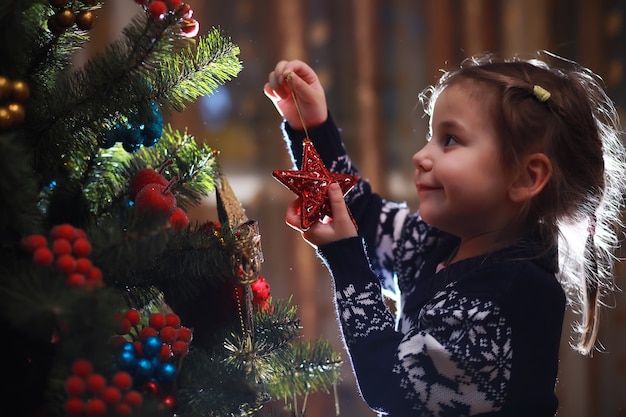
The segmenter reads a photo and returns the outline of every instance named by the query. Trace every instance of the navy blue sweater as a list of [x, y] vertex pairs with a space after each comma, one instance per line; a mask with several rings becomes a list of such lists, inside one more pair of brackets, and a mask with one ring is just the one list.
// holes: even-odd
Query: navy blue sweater
[[[518, 416], [551, 417], [555, 415], [558, 403], [554, 392], [558, 367], [558, 354], [565, 307], [565, 294], [556, 278], [557, 262], [556, 250], [531, 237], [503, 250], [454, 263], [444, 268], [439, 267], [457, 247], [458, 239], [431, 227], [405, 205], [385, 201], [372, 192], [368, 182], [361, 180], [345, 197], [359, 228], [359, 237], [343, 240], [319, 247], [318, 252], [330, 271], [335, 285], [336, 309], [344, 339], [362, 396], [370, 407], [382, 414], [397, 417], [424, 416]], [[332, 171], [359, 175], [344, 150], [338, 131], [330, 116], [326, 123], [309, 131], [310, 138], [327, 167]], [[303, 132], [293, 130], [284, 123], [285, 138], [295, 166], [301, 167]], [[397, 295], [398, 309], [395, 318], [385, 303], [383, 289]]]

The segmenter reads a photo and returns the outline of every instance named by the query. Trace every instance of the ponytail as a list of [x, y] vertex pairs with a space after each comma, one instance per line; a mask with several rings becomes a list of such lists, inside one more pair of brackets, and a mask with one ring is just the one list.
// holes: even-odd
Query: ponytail
[[588, 234], [584, 249], [584, 258], [583, 263], [585, 285], [584, 290], [585, 290], [583, 303], [584, 307], [582, 312], [581, 337], [577, 348], [584, 354], [589, 354], [594, 347], [598, 332], [598, 321], [600, 298], [600, 294], [598, 280], [598, 265], [595, 242], [594, 236], [595, 236], [596, 221], [593, 217], [588, 228]]

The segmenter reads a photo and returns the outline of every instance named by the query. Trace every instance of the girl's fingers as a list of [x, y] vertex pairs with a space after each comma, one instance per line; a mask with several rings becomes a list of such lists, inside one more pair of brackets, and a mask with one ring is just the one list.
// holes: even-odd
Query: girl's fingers
[[289, 226], [298, 231], [302, 231], [301, 224], [301, 200], [302, 199], [298, 198], [291, 202], [287, 207], [285, 221]]
[[330, 185], [328, 194], [332, 213], [332, 222], [336, 237], [341, 238], [345, 238], [357, 236], [357, 232], [350, 214], [344, 199], [343, 193], [338, 183], [334, 183]]

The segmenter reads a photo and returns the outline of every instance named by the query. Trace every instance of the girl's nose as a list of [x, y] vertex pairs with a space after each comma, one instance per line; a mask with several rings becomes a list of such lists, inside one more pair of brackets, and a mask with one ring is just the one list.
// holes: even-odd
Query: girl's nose
[[432, 170], [433, 163], [432, 158], [429, 156], [427, 148], [428, 148], [428, 144], [418, 151], [413, 155], [412, 160], [417, 170], [428, 171]]

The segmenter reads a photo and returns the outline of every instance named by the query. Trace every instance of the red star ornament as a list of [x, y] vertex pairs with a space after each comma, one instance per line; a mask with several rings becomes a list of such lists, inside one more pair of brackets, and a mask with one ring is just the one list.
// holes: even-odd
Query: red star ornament
[[344, 195], [355, 185], [359, 178], [358, 176], [331, 172], [326, 168], [310, 139], [306, 138], [303, 142], [303, 162], [301, 170], [274, 170], [273, 175], [276, 179], [300, 197], [301, 201], [301, 225], [303, 230], [307, 229], [317, 221], [323, 221], [332, 214], [328, 195], [328, 189], [333, 182], [338, 182]]

